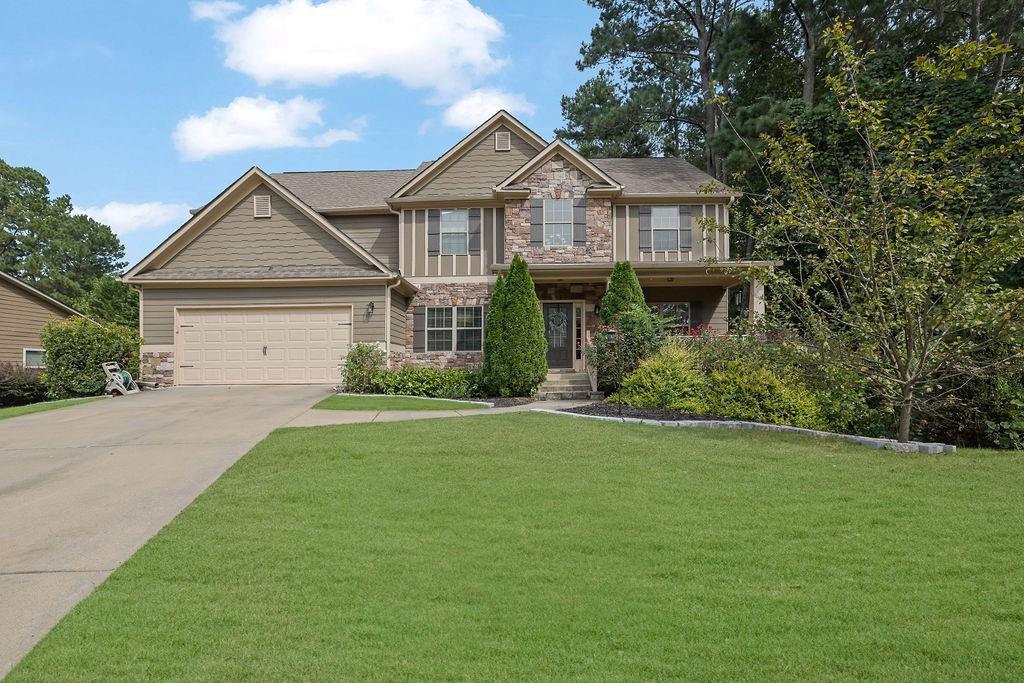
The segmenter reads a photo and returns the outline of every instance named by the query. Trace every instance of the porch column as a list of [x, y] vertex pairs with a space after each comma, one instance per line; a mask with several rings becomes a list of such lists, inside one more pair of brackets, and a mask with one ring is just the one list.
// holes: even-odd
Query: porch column
[[764, 316], [765, 312], [764, 289], [764, 284], [758, 280], [751, 280], [749, 284], [749, 301], [747, 314], [748, 319], [752, 321]]

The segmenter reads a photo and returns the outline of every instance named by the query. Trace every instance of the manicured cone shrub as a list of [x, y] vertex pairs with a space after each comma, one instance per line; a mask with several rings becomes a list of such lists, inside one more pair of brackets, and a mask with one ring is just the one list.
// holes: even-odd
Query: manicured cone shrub
[[386, 370], [387, 358], [385, 351], [375, 344], [357, 343], [349, 351], [345, 359], [345, 364], [343, 370], [343, 383], [346, 391], [357, 393], [372, 393], [377, 391], [376, 386], [380, 374]]
[[497, 307], [492, 300], [489, 312], [501, 307], [500, 315], [499, 338], [490, 348], [488, 384], [499, 396], [529, 396], [534, 394], [547, 375], [547, 345], [544, 333], [544, 322], [540, 304], [526, 262], [516, 254], [504, 283], [504, 289]]
[[0, 408], [5, 407], [18, 406], [43, 401], [46, 397], [46, 389], [41, 380], [41, 373], [37, 370], [25, 368], [13, 363], [0, 363]]
[[614, 264], [607, 291], [602, 299], [600, 317], [603, 323], [607, 325], [612, 324], [620, 314], [637, 306], [645, 306], [646, 302], [642, 289], [634, 270], [628, 261], [619, 261]]
[[655, 408], [670, 408], [693, 413], [703, 413], [706, 409], [702, 398], [705, 388], [705, 382], [700, 370], [699, 363], [694, 351], [684, 346], [669, 344], [664, 346], [655, 354], [642, 362], [638, 368], [623, 380], [621, 390], [609, 398], [610, 401], [632, 406]]
[[51, 320], [42, 330], [41, 337], [46, 359], [46, 368], [42, 376], [49, 397], [55, 399], [102, 394], [105, 383], [105, 377], [101, 367], [103, 362], [116, 361], [136, 377], [139, 373], [139, 355], [141, 340], [136, 329], [116, 324], [100, 324], [82, 318], [73, 317], [65, 320]]
[[502, 343], [505, 297], [505, 285], [504, 278], [499, 275], [491, 294], [484, 330], [483, 347], [483, 362], [481, 371], [483, 387], [486, 392], [495, 395], [500, 394], [497, 375], [494, 370], [493, 361]]

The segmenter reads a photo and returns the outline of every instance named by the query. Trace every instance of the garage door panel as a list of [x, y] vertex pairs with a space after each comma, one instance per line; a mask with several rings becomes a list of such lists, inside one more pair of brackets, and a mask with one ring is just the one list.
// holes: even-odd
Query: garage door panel
[[334, 383], [340, 380], [339, 367], [351, 344], [351, 308], [347, 306], [329, 307], [299, 307], [294, 308], [210, 309], [184, 309], [177, 312], [177, 355], [182, 361], [178, 371], [179, 384], [285, 383]]

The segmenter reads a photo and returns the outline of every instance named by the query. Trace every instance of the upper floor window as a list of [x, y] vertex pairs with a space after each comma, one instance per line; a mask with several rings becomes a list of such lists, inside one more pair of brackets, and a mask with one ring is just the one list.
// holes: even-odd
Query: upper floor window
[[[667, 251], [690, 250], [692, 242], [692, 232], [693, 206], [657, 206], [641, 207], [641, 251]], [[645, 221], [649, 212], [649, 224]]]
[[463, 209], [445, 210], [440, 211], [441, 255], [461, 255], [468, 254], [468, 211]]
[[543, 240], [545, 246], [568, 246], [573, 244], [573, 203], [571, 199], [544, 199], [543, 211], [544, 215], [544, 235]]

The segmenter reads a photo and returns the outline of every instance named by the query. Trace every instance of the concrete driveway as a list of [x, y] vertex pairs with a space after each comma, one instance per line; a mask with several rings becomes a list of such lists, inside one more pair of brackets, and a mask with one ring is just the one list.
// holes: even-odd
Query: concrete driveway
[[0, 678], [69, 610], [270, 431], [293, 420], [330, 391], [330, 387], [272, 386], [177, 388], [112, 399], [0, 421]]

